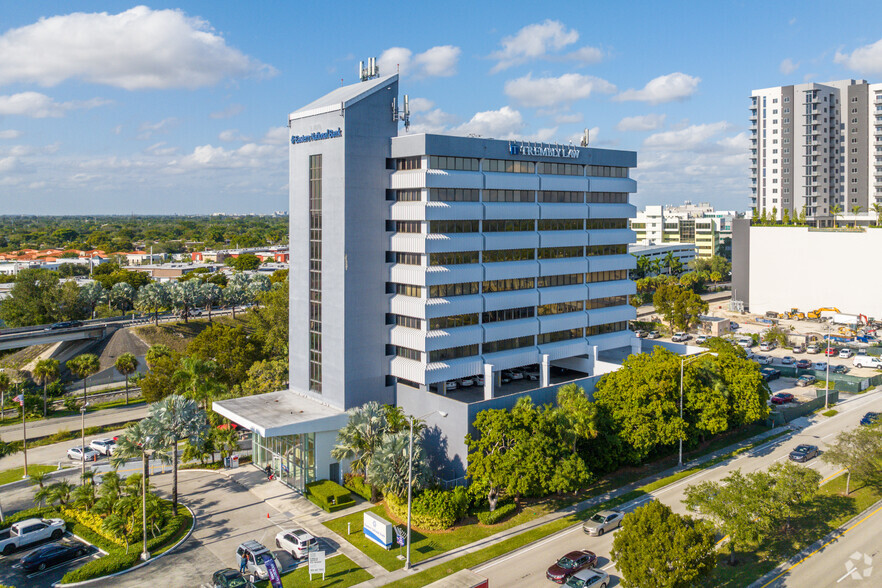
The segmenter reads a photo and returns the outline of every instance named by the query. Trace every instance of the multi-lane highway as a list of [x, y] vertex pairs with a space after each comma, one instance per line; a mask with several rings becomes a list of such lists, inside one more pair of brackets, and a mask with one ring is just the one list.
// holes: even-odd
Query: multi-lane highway
[[[822, 452], [840, 431], [858, 426], [860, 418], [867, 410], [882, 411], [882, 391], [854, 397], [838, 406], [840, 413], [833, 417], [813, 417], [809, 426], [759, 446], [733, 459], [702, 471], [620, 507], [628, 512], [652, 499], [658, 499], [680, 514], [688, 512], [682, 503], [686, 486], [705, 481], [719, 481], [737, 468], [747, 472], [765, 469], [775, 463], [786, 459], [792, 448], [801, 443], [818, 445]], [[488, 578], [491, 586], [533, 586], [552, 585], [545, 577], [545, 572], [550, 565], [567, 552], [580, 549], [590, 549], [598, 555], [598, 566], [611, 574], [611, 586], [618, 585], [616, 565], [609, 559], [614, 533], [608, 533], [600, 537], [590, 537], [584, 534], [579, 524], [570, 528], [478, 567], [473, 570]], [[817, 458], [804, 465], [817, 470], [825, 479], [835, 475], [838, 471]], [[809, 585], [787, 582], [788, 586]], [[864, 525], [871, 529], [875, 525]]]

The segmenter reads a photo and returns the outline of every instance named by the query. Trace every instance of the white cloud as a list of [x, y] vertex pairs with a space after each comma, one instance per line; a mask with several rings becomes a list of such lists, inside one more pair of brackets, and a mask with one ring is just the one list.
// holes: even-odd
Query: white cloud
[[229, 129], [221, 132], [218, 136], [218, 140], [225, 142], [234, 142], [247, 140], [247, 138], [240, 134], [237, 129]]
[[112, 101], [96, 98], [85, 101], [72, 101], [60, 103], [42, 93], [34, 92], [23, 92], [16, 94], [0, 96], [0, 115], [21, 115], [33, 118], [62, 117], [66, 111], [77, 109], [89, 109], [109, 104]]
[[515, 35], [504, 37], [501, 42], [502, 49], [492, 54], [490, 58], [497, 59], [497, 63], [490, 72], [495, 73], [528, 61], [543, 58], [550, 51], [557, 51], [578, 41], [579, 35], [577, 31], [573, 29], [568, 30], [561, 22], [548, 19], [543, 22], [528, 25], [519, 30]]
[[463, 135], [474, 134], [482, 137], [507, 138], [515, 138], [525, 126], [522, 116], [520, 112], [508, 106], [505, 106], [498, 110], [491, 110], [476, 113], [469, 121], [453, 129], [454, 134]]
[[209, 114], [210, 118], [215, 119], [225, 119], [230, 118], [240, 113], [244, 110], [244, 106], [240, 104], [234, 103], [227, 106], [227, 107], [220, 111], [213, 112]]
[[281, 160], [285, 158], [286, 150], [274, 145], [259, 145], [255, 143], [248, 143], [236, 149], [228, 150], [223, 147], [215, 147], [211, 145], [197, 146], [192, 153], [178, 160], [170, 162], [169, 166], [183, 169], [198, 168], [258, 168], [265, 167], [270, 160]]
[[533, 107], [546, 107], [561, 104], [568, 104], [578, 100], [588, 98], [593, 92], [608, 93], [613, 93], [616, 89], [615, 85], [598, 77], [569, 73], [558, 77], [532, 78], [532, 74], [506, 82], [504, 89], [506, 94], [523, 105]]
[[213, 85], [226, 78], [275, 75], [276, 70], [228, 46], [222, 36], [215, 32], [207, 21], [197, 17], [190, 17], [180, 10], [153, 10], [145, 6], [137, 6], [119, 14], [97, 13], [76, 13], [40, 19], [37, 23], [6, 31], [0, 38], [0, 85], [12, 83], [32, 83], [51, 87], [71, 78], [127, 89], [196, 88]]
[[882, 38], [879, 41], [856, 49], [849, 55], [837, 51], [834, 58], [835, 62], [843, 65], [849, 69], [862, 73], [867, 73], [878, 74], [882, 73]]
[[21, 131], [10, 129], [0, 130], [0, 138], [5, 140], [10, 139], [15, 139], [21, 136]]
[[424, 98], [416, 97], [409, 99], [409, 108], [411, 113], [425, 112], [429, 111], [434, 107], [435, 103], [431, 100]]
[[418, 78], [435, 77], [448, 77], [455, 74], [458, 60], [462, 50], [458, 47], [450, 45], [433, 47], [422, 53], [414, 55], [411, 50], [403, 47], [393, 47], [384, 51], [378, 59], [378, 63], [381, 75], [388, 75], [398, 72], [403, 76], [408, 75]]
[[664, 124], [666, 118], [666, 114], [649, 114], [639, 116], [625, 117], [618, 123], [617, 128], [620, 131], [648, 131], [661, 128]]
[[563, 56], [563, 59], [569, 61], [575, 61], [582, 65], [588, 65], [598, 63], [603, 60], [603, 52], [597, 48], [589, 46], [586, 46]]
[[173, 155], [178, 152], [178, 148], [173, 146], [166, 146], [166, 142], [159, 142], [150, 146], [144, 150], [147, 153], [152, 155], [161, 156]]
[[151, 138], [156, 133], [167, 133], [172, 128], [177, 126], [180, 121], [175, 117], [169, 117], [155, 123], [145, 122], [139, 126], [139, 133], [136, 138], [140, 140], [146, 140]]
[[584, 118], [582, 113], [559, 114], [554, 117], [554, 121], [559, 124], [569, 124], [581, 122]]
[[729, 126], [727, 122], [721, 121], [716, 123], [693, 125], [679, 130], [662, 132], [651, 135], [644, 140], [643, 144], [644, 148], [682, 151], [695, 149], [712, 137], [724, 132]]
[[[447, 130], [450, 126], [455, 124], [459, 121], [458, 117], [439, 108], [435, 108], [424, 112], [414, 110], [413, 101], [411, 99], [410, 106], [412, 114], [411, 118], [410, 133], [441, 133]], [[431, 104], [431, 100], [426, 102]]]
[[644, 88], [640, 90], [630, 89], [623, 92], [613, 99], [620, 101], [642, 101], [654, 104], [669, 102], [677, 100], [683, 100], [695, 93], [700, 79], [680, 72], [676, 72], [671, 74], [660, 76], [647, 83]]
[[798, 62], [794, 63], [790, 58], [786, 58], [780, 63], [779, 68], [780, 72], [785, 75], [789, 75], [796, 71], [800, 65]]
[[277, 145], [287, 145], [290, 136], [288, 127], [284, 126], [273, 127], [268, 130], [260, 142], [264, 144]]

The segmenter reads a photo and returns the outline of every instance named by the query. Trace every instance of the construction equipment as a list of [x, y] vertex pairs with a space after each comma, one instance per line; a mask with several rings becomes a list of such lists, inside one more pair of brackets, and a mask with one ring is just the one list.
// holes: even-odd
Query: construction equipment
[[807, 313], [806, 317], [810, 320], [819, 320], [822, 318], [821, 315], [823, 312], [827, 312], [840, 313], [839, 309], [835, 307], [824, 307], [813, 310]]
[[791, 308], [789, 312], [784, 312], [784, 317], [791, 320], [805, 320], [806, 316], [805, 314], [801, 312], [796, 308]]

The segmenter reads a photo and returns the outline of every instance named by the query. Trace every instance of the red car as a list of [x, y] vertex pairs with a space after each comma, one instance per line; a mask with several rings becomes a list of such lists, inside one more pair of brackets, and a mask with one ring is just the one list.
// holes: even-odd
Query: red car
[[566, 582], [570, 576], [586, 568], [593, 568], [597, 562], [597, 557], [593, 552], [586, 550], [570, 552], [561, 558], [546, 571], [546, 578], [561, 585]]
[[783, 404], [793, 402], [795, 398], [793, 394], [783, 392], [779, 392], [772, 396], [771, 401], [774, 404]]
[[799, 369], [811, 369], [812, 365], [811, 361], [807, 359], [800, 359], [795, 363], [795, 367]]
[[825, 355], [829, 357], [832, 356], [836, 356], [839, 354], [839, 350], [833, 347], [829, 348], [825, 350]]

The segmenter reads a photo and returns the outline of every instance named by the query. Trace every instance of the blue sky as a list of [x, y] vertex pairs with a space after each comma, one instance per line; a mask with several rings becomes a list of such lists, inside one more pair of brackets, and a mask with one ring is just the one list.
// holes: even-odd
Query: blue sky
[[355, 83], [358, 60], [379, 57], [383, 74], [402, 68], [401, 92], [409, 94], [413, 111], [411, 132], [439, 132], [566, 142], [590, 128], [593, 146], [638, 150], [637, 205], [708, 201], [720, 208], [744, 210], [748, 205], [747, 108], [750, 90], [784, 84], [852, 78], [882, 81], [882, 44], [877, 3], [869, 2], [556, 2], [552, 3], [451, 1], [427, 3], [317, 2], [155, 2], [148, 6], [117, 2], [83, 1], [75, 3], [32, 1], [0, 4], [0, 214], [263, 213], [287, 209], [286, 115], [344, 82]]

